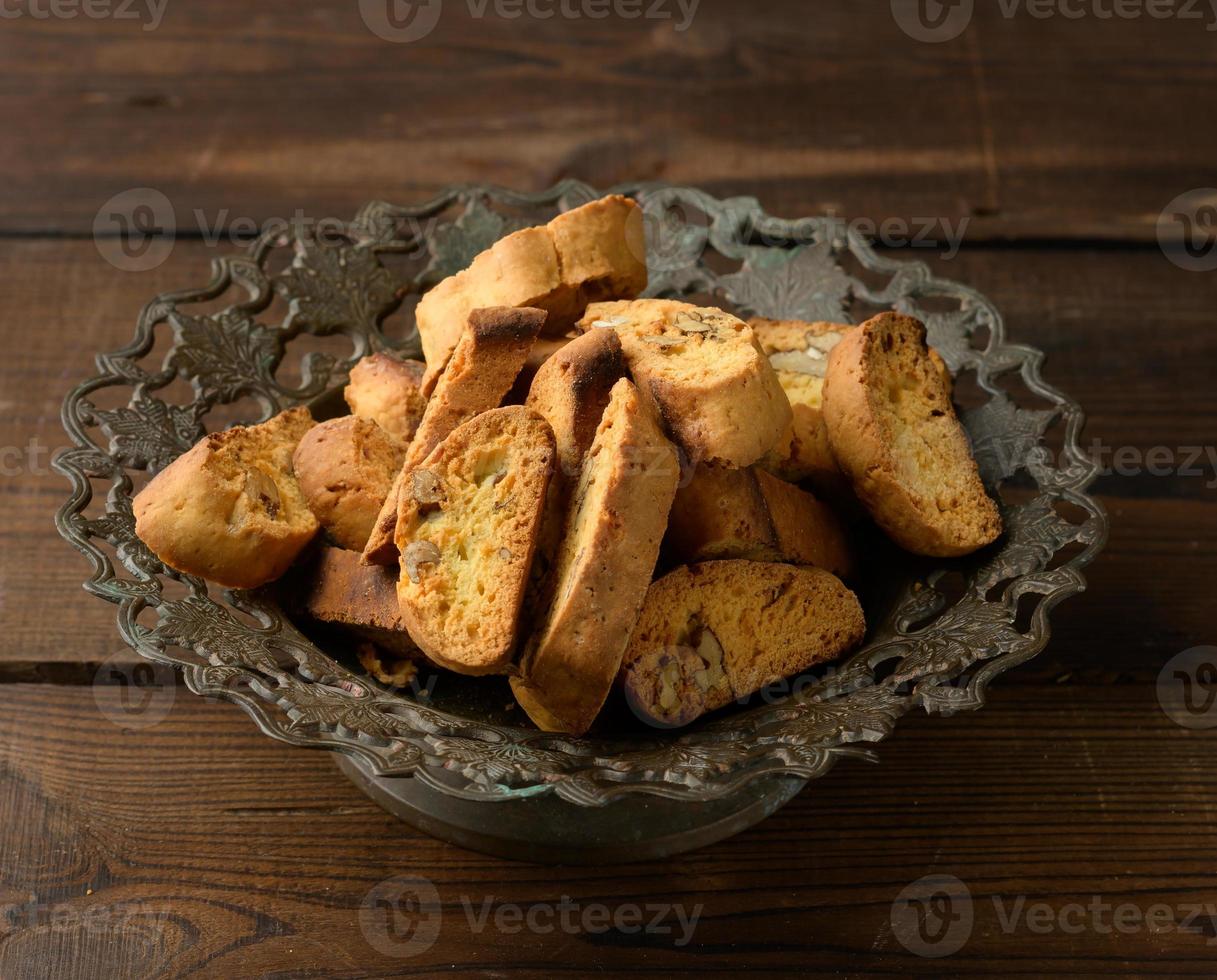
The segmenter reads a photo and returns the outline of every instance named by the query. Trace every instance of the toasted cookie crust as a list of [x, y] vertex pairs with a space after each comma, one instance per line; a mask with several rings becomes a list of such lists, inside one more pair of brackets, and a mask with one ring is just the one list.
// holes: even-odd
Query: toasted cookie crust
[[307, 503], [331, 539], [343, 548], [362, 552], [379, 513], [380, 508], [401, 466], [403, 453], [376, 422], [352, 415], [319, 423], [302, 438], [293, 455], [293, 468]]
[[311, 564], [301, 570], [298, 600], [304, 612], [316, 621], [342, 629], [378, 645], [398, 656], [418, 658], [423, 655], [409, 636], [402, 618], [396, 592], [397, 576], [395, 571], [378, 566], [368, 566], [359, 561], [359, 552], [327, 546], [319, 549]]
[[630, 381], [618, 380], [585, 459], [547, 592], [547, 605], [511, 682], [515, 695], [532, 720], [544, 730], [582, 735], [591, 725], [611, 689], [640, 606], [648, 588], [679, 477], [678, 456]]
[[417, 361], [400, 359], [382, 352], [362, 358], [351, 370], [348, 384], [344, 390], [344, 398], [353, 415], [373, 421], [403, 450], [409, 445], [425, 411], [428, 396], [423, 389], [424, 363]]
[[280, 577], [320, 528], [306, 502], [292, 470], [292, 455], [301, 438], [315, 425], [305, 407], [285, 411], [264, 423], [208, 435], [156, 476], [133, 500], [136, 533], [160, 559], [173, 568], [234, 588], [254, 588]]
[[967, 554], [996, 540], [1003, 528], [998, 508], [983, 487], [966, 435], [957, 418], [942, 371], [927, 349], [924, 325], [910, 317], [890, 313], [877, 316], [850, 333], [831, 352], [824, 393], [824, 415], [834, 455], [850, 479], [855, 492], [879, 526], [901, 546], [917, 554], [944, 557]]
[[414, 641], [435, 663], [462, 674], [505, 673], [512, 660], [522, 605], [555, 456], [552, 430], [540, 415], [520, 405], [485, 412], [458, 427], [411, 471], [401, 490], [396, 542], [402, 558], [397, 592], [403, 620]]
[[628, 702], [639, 717], [662, 728], [687, 724], [701, 715], [756, 692], [768, 683], [800, 673], [815, 665], [835, 658], [860, 642], [865, 632], [863, 613], [855, 595], [830, 573], [817, 568], [737, 560], [708, 562], [678, 568], [651, 585], [625, 654], [622, 677]]
[[672, 558], [685, 564], [726, 558], [814, 565], [844, 578], [852, 574], [855, 564], [851, 543], [836, 514], [813, 495], [756, 467], [743, 470], [702, 466], [677, 492], [666, 539]]
[[454, 429], [481, 413], [497, 407], [511, 388], [546, 318], [545, 312], [537, 309], [501, 307], [475, 310], [469, 316], [460, 340], [437, 383], [394, 483], [387, 494], [363, 552], [363, 560], [370, 564], [391, 565], [399, 554], [393, 537], [398, 516], [400, 490], [411, 469], [418, 464]]
[[638, 300], [593, 304], [578, 325], [581, 330], [611, 329], [618, 334], [634, 381], [661, 420], [667, 432], [693, 462], [712, 462], [739, 467], [754, 464], [779, 440], [791, 420], [791, 408], [776, 375], [746, 323], [721, 310], [668, 300]]
[[633, 200], [615, 194], [561, 214], [547, 225], [525, 229], [507, 236], [476, 257], [468, 268], [446, 279], [424, 295], [417, 308], [416, 318], [430, 377], [437, 376], [458, 338], [471, 310], [494, 306], [529, 306], [543, 309], [551, 315], [546, 330], [557, 335], [569, 328], [590, 302], [637, 296], [647, 285], [645, 242], [641, 210]]

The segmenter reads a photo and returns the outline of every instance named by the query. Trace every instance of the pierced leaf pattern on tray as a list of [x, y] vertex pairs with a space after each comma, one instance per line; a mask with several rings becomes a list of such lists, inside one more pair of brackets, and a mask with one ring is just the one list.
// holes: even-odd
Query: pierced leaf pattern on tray
[[[1082, 411], [1040, 377], [1038, 352], [1007, 342], [1001, 315], [970, 287], [935, 278], [926, 266], [884, 258], [829, 218], [788, 221], [769, 217], [751, 197], [719, 201], [695, 189], [643, 184], [613, 190], [704, 217], [687, 256], [688, 236], [675, 240], [678, 263], [657, 254], [648, 291], [661, 295], [719, 294], [745, 310], [772, 316], [846, 321], [853, 302], [926, 310], [929, 338], [953, 366], [971, 368], [990, 400], [964, 417], [986, 478], [996, 487], [1022, 467], [1040, 493], [1004, 511], [1008, 531], [1001, 541], [970, 559], [917, 565], [920, 589], [907, 579], [872, 626], [872, 641], [840, 663], [741, 709], [727, 709], [683, 732], [614, 739], [565, 737], [468, 716], [459, 708], [384, 690], [310, 642], [286, 617], [272, 590], [226, 591], [166, 570], [134, 535], [130, 501], [143, 471], [157, 472], [200, 439], [209, 412], [250, 392], [280, 408], [299, 403], [343, 382], [342, 371], [363, 352], [389, 345], [377, 325], [406, 292], [376, 257], [382, 252], [427, 254], [430, 265], [409, 288], [416, 291], [461, 268], [505, 233], [549, 220], [561, 202], [575, 206], [599, 195], [589, 186], [569, 180], [541, 194], [525, 195], [493, 188], [454, 188], [417, 207], [369, 204], [351, 225], [349, 243], [323, 243], [291, 233], [262, 237], [243, 256], [220, 258], [206, 287], [159, 296], [144, 309], [131, 345], [97, 359], [99, 373], [68, 394], [63, 417], [73, 444], [54, 464], [71, 482], [71, 493], [55, 518], [61, 534], [90, 560], [89, 592], [116, 604], [123, 638], [146, 655], [180, 666], [190, 689], [237, 703], [276, 739], [346, 752], [381, 774], [411, 774], [439, 790], [478, 800], [550, 793], [578, 805], [599, 806], [636, 792], [694, 801], [729, 796], [753, 779], [784, 773], [806, 779], [821, 775], [841, 758], [869, 754], [914, 704], [945, 712], [981, 706], [990, 679], [1039, 651], [1047, 640], [1046, 608], [1085, 586], [1080, 571], [1102, 545], [1107, 525], [1102, 510], [1085, 491], [1097, 471], [1078, 445]], [[350, 358], [311, 353], [297, 359], [305, 381], [295, 388], [279, 377], [298, 337], [337, 333], [351, 340]], [[1023, 407], [997, 387], [998, 376], [1014, 370], [1047, 409]], [[1066, 443], [1056, 459], [1043, 448], [1043, 434], [1053, 421], [1062, 424]], [[1025, 633], [1015, 627], [1018, 598], [1030, 595], [1040, 602]], [[949, 569], [966, 580], [962, 599], [952, 600], [939, 587]], [[175, 405], [165, 389], [178, 378], [189, 379], [194, 399]], [[86, 517], [96, 481], [108, 482], [105, 511]], [[270, 317], [274, 290], [288, 302], [282, 323]], [[160, 363], [153, 347], [170, 330], [174, 347]], [[1066, 520], [1052, 505], [1066, 498], [1082, 515]], [[972, 345], [981, 323], [990, 332], [985, 351]], [[845, 273], [845, 259], [866, 271], [866, 283]], [[1076, 542], [1082, 550], [1059, 562], [1060, 549]], [[146, 607], [156, 608], [155, 627], [139, 620]], [[417, 339], [409, 337], [402, 350], [417, 357]], [[136, 579], [122, 577], [107, 548]]]
[[242, 313], [229, 311], [215, 316], [194, 317], [175, 314], [170, 318], [177, 340], [170, 363], [185, 376], [195, 380], [203, 389], [213, 391], [220, 402], [232, 402], [247, 393], [266, 389], [282, 355], [280, 335]]
[[367, 246], [329, 244], [313, 241], [298, 242], [294, 263], [275, 280], [275, 288], [288, 299], [292, 314], [292, 323], [304, 323], [312, 332], [323, 335], [345, 328], [371, 330], [399, 301], [399, 284], [394, 276], [381, 265], [374, 251]]
[[204, 434], [200, 418], [205, 405], [198, 403], [183, 407], [168, 404], [146, 394], [137, 396], [130, 406], [110, 411], [93, 408], [92, 414], [99, 423], [101, 430], [110, 440], [111, 453], [122, 465], [159, 471], [196, 443]]
[[719, 277], [720, 284], [733, 303], [763, 316], [851, 323], [846, 307], [856, 285], [834, 261], [831, 247], [828, 242], [800, 247], [792, 252], [769, 249], [752, 248], [742, 270]]

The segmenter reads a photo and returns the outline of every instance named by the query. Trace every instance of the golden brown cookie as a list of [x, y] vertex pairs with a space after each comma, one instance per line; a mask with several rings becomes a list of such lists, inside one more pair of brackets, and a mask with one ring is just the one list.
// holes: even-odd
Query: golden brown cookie
[[403, 453], [375, 421], [351, 415], [318, 424], [302, 438], [293, 455], [294, 470], [308, 505], [332, 540], [342, 548], [362, 552], [378, 515], [382, 504], [401, 466]]
[[343, 396], [353, 415], [373, 420], [404, 450], [410, 443], [426, 408], [427, 400], [422, 385], [426, 367], [421, 361], [403, 360], [386, 353], [378, 353], [362, 358], [352, 369]]
[[546, 318], [545, 312], [537, 309], [500, 307], [473, 311], [469, 316], [460, 340], [436, 385], [398, 475], [384, 501], [364, 551], [364, 561], [371, 564], [392, 565], [398, 554], [394, 538], [399, 506], [400, 489], [410, 470], [419, 463], [454, 429], [475, 416], [498, 406], [512, 386]]
[[133, 500], [136, 534], [163, 562], [176, 570], [203, 577], [232, 588], [253, 588], [280, 577], [318, 530], [319, 524], [309, 508], [292, 471], [292, 455], [300, 439], [315, 425], [308, 409], [298, 408], [283, 412], [261, 425], [237, 427], [207, 436], [156, 476]]
[[421, 653], [409, 636], [402, 619], [396, 592], [397, 577], [396, 570], [362, 564], [358, 552], [329, 546], [321, 548], [310, 566], [301, 569], [299, 595], [303, 611], [315, 620], [344, 630], [370, 641], [400, 657], [422, 657]]
[[830, 573], [817, 568], [745, 561], [715, 561], [679, 568], [655, 582], [650, 588], [624, 657], [623, 678], [627, 700], [639, 718], [663, 727], [685, 725], [701, 715], [756, 692], [768, 684], [836, 658], [860, 642], [865, 632], [864, 615], [855, 595]]
[[635, 383], [661, 419], [664, 428], [693, 462], [708, 462], [740, 467], [754, 464], [778, 441], [791, 421], [791, 407], [773, 370], [746, 323], [721, 310], [668, 300], [637, 300], [593, 304], [579, 324], [580, 330], [610, 329], [617, 333]]
[[678, 457], [632, 383], [618, 380], [583, 464], [536, 632], [529, 642], [511, 684], [515, 695], [535, 723], [544, 730], [580, 735], [590, 727], [611, 689], [633, 624], [650, 582], [679, 475]]
[[743, 470], [701, 466], [677, 493], [668, 528], [667, 544], [673, 558], [683, 564], [720, 559], [739, 559], [814, 565], [843, 577], [851, 576], [854, 566], [853, 550], [843, 526], [831, 509], [810, 494], [755, 467]]
[[1003, 530], [999, 510], [982, 485], [967, 437], [958, 420], [942, 372], [927, 348], [924, 325], [910, 317], [890, 313], [879, 315], [848, 334], [831, 352], [824, 391], [824, 415], [834, 455], [851, 481], [855, 493], [881, 528], [904, 548], [919, 554], [944, 557], [966, 554], [994, 541]]
[[429, 658], [440, 665], [465, 675], [506, 672], [515, 648], [517, 626], [555, 457], [553, 434], [542, 416], [522, 406], [511, 406], [482, 413], [454, 430], [423, 462], [411, 470], [401, 492], [396, 542], [401, 555], [398, 595], [402, 616], [410, 635]]
[[637, 296], [647, 285], [645, 242], [641, 210], [634, 201], [615, 194], [559, 215], [547, 225], [525, 229], [507, 236], [476, 257], [468, 268], [446, 279], [424, 295], [417, 308], [416, 319], [430, 378], [439, 374], [472, 310], [495, 306], [530, 306], [548, 311], [547, 332], [559, 336], [571, 326], [589, 302]]

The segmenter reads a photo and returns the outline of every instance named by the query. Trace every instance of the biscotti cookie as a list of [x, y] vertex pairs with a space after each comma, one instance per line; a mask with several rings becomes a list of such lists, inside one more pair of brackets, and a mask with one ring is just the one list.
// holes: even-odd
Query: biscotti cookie
[[582, 468], [548, 590], [546, 609], [511, 681], [516, 698], [540, 729], [581, 735], [591, 726], [614, 682], [628, 638], [649, 584], [680, 473], [677, 454], [633, 385], [624, 378], [616, 383]]
[[822, 390], [828, 354], [852, 326], [844, 324], [782, 320], [754, 317], [748, 321], [775, 371], [792, 409], [791, 425], [773, 448], [757, 464], [782, 479], [792, 482], [808, 481], [822, 492], [837, 498], [848, 485], [832, 454], [822, 415]]
[[999, 511], [984, 489], [965, 433], [956, 416], [942, 372], [927, 350], [924, 325], [912, 318], [890, 312], [873, 318], [841, 340], [830, 356], [824, 392], [824, 416], [835, 457], [851, 480], [855, 492], [879, 526], [901, 546], [918, 554], [943, 557], [966, 554], [994, 541], [1002, 531]]
[[855, 595], [830, 573], [817, 568], [744, 561], [717, 561], [679, 568], [652, 584], [627, 648], [623, 671], [625, 694], [634, 712], [646, 722], [666, 727], [685, 725], [701, 715], [749, 695], [771, 683], [837, 657], [859, 643], [865, 632], [864, 615]]
[[812, 495], [755, 467], [744, 470], [699, 466], [689, 482], [678, 491], [668, 527], [667, 544], [673, 558], [683, 564], [719, 559], [739, 559], [814, 565], [843, 577], [851, 576], [855, 564], [848, 537], [834, 513]]
[[359, 552], [364, 549], [383, 502], [401, 467], [403, 453], [375, 421], [351, 415], [320, 423], [302, 438], [293, 455], [294, 470], [307, 503], [331, 539], [342, 548]]
[[[855, 325], [824, 321], [807, 321], [792, 319], [774, 319], [762, 317], [752, 317], [747, 321], [753, 329], [762, 348], [769, 356], [780, 376], [783, 370], [822, 379], [825, 375], [828, 355], [846, 333], [855, 329]], [[949, 388], [953, 385], [950, 370], [941, 356], [933, 347], [929, 347], [930, 356]], [[808, 359], [783, 357], [786, 353], [806, 354]]]
[[580, 336], [551, 356], [535, 375], [525, 404], [541, 414], [550, 424], [554, 432], [561, 473], [576, 478], [580, 472], [584, 455], [590, 447], [615, 386], [626, 374], [626, 364], [619, 339], [613, 331], [595, 331]]
[[531, 349], [511, 390], [505, 399], [505, 404], [524, 404], [533, 380], [543, 364], [570, 342], [576, 335], [565, 335], [561, 337], [539, 337]]
[[292, 455], [300, 439], [315, 425], [307, 408], [295, 408], [257, 426], [237, 427], [209, 435], [159, 473], [133, 500], [136, 534], [167, 566], [234, 588], [253, 588], [280, 577], [320, 527], [307, 504], [292, 471]]
[[460, 331], [472, 310], [492, 306], [531, 306], [549, 311], [548, 332], [560, 335], [575, 321], [590, 301], [637, 296], [646, 287], [645, 240], [641, 211], [635, 202], [620, 196], [608, 196], [558, 216], [546, 226], [525, 229], [507, 236], [476, 257], [468, 268], [444, 280], [423, 296], [417, 308], [416, 320], [430, 377], [438, 374], [459, 337]]
[[394, 540], [401, 488], [410, 471], [458, 426], [481, 413], [497, 407], [512, 386], [546, 318], [545, 312], [537, 309], [500, 307], [476, 310], [468, 315], [463, 333], [433, 391], [397, 478], [386, 497], [364, 551], [364, 562], [389, 566], [396, 561], [398, 553]]
[[519, 617], [555, 455], [552, 431], [540, 415], [520, 405], [485, 412], [458, 427], [418, 466], [412, 469], [402, 490], [395, 538], [402, 560], [397, 593], [405, 625], [418, 646], [436, 663], [463, 674], [503, 673], [511, 663]]
[[670, 300], [639, 300], [593, 304], [579, 324], [580, 330], [610, 329], [617, 333], [635, 383], [655, 409], [664, 426], [693, 462], [719, 463], [739, 467], [753, 464], [775, 445], [792, 419], [790, 405], [773, 370], [746, 323], [723, 311]]
[[558, 464], [550, 487], [533, 569], [528, 608], [535, 608], [539, 583], [548, 575], [555, 557], [573, 484], [578, 480], [584, 457], [591, 445], [615, 385], [627, 372], [619, 341], [612, 331], [596, 331], [578, 337], [552, 356], [536, 374], [525, 403], [544, 417], [554, 432]]
[[404, 450], [410, 443], [426, 408], [427, 398], [422, 387], [426, 366], [422, 362], [399, 359], [387, 353], [378, 353], [362, 358], [352, 369], [343, 396], [353, 415], [373, 420]]
[[420, 657], [421, 653], [409, 636], [402, 618], [396, 592], [397, 575], [395, 570], [361, 564], [359, 552], [323, 546], [312, 564], [303, 570], [299, 593], [304, 612], [316, 621], [342, 629], [374, 643], [399, 656]]

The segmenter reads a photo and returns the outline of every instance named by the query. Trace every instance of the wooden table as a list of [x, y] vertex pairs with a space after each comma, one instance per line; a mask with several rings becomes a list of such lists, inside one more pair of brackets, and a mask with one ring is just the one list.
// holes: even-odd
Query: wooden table
[[[888, 3], [703, 1], [685, 32], [660, 19], [478, 16], [452, 1], [428, 38], [398, 45], [375, 35], [352, 4], [173, 0], [153, 31], [151, 17], [36, 17], [30, 12], [0, 21], [0, 170], [0, 328], [7, 355], [0, 363], [0, 476], [5, 516], [0, 546], [0, 976], [397, 976], [484, 972], [499, 975], [822, 973], [1212, 974], [1217, 957], [1217, 735], [1175, 725], [1158, 706], [1155, 678], [1181, 650], [1217, 642], [1217, 452], [1214, 448], [1217, 278], [1174, 265], [1157, 246], [1156, 229], [1166, 203], [1213, 180], [1217, 36], [1187, 17], [1051, 16], [981, 3], [958, 39], [929, 44], [903, 34]], [[92, 683], [101, 663], [131, 664], [106, 605], [80, 592], [86, 568], [50, 525], [67, 485], [47, 464], [64, 439], [57, 416], [64, 391], [91, 370], [92, 352], [125, 343], [140, 305], [157, 292], [202, 282], [209, 259], [233, 247], [213, 230], [293, 216], [349, 216], [365, 199], [420, 200], [447, 182], [480, 179], [535, 190], [569, 175], [598, 184], [650, 177], [757, 196], [772, 214], [969, 221], [959, 256], [924, 255], [939, 272], [978, 286], [1007, 314], [1011, 334], [1048, 352], [1047, 376], [1088, 408], [1087, 440], [1120, 468], [1098, 483], [1114, 527], [1086, 593], [1057, 609], [1050, 649], [997, 683], [984, 710], [952, 718], [912, 716], [880, 751], [881, 767], [845, 763], [755, 830], [700, 853], [652, 864], [598, 869], [549, 869], [487, 858], [425, 838], [387, 816], [338, 776], [331, 759], [266, 740], [238, 710], [168, 687], [165, 720], [137, 730], [112, 723], [122, 687]], [[93, 243], [93, 218], [111, 195], [146, 185], [167, 194], [179, 219], [173, 253], [153, 271], [118, 272]], [[972, 932], [950, 960], [918, 956], [891, 925], [900, 891], [928, 874], [956, 877], [971, 894]], [[359, 915], [376, 885], [402, 875], [429, 879], [443, 908], [433, 943], [410, 942]], [[631, 910], [670, 906], [669, 931], [632, 929]], [[675, 914], [699, 917], [687, 943]], [[625, 917], [604, 931], [597, 908]]]

